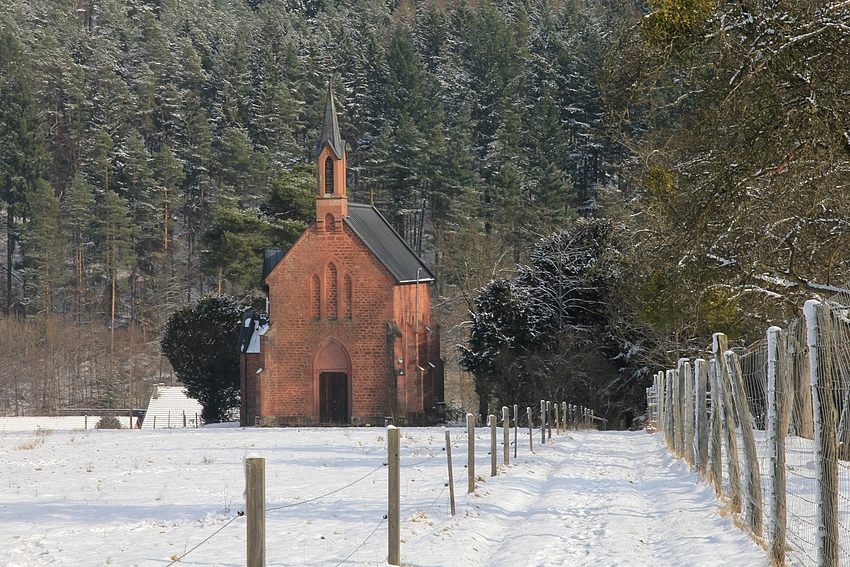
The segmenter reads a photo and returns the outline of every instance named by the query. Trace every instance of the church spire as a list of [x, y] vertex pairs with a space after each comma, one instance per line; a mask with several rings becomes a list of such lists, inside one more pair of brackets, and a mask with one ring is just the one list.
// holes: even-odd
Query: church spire
[[326, 108], [321, 135], [318, 142], [316, 152], [317, 180], [317, 196], [316, 209], [318, 226], [323, 227], [325, 231], [333, 231], [347, 214], [346, 177], [346, 160], [345, 143], [340, 136], [332, 89], [332, 84], [329, 79], [328, 86]]
[[341, 138], [339, 130], [332, 89], [332, 79], [329, 79], [328, 84], [325, 115], [324, 117], [321, 135], [318, 142], [316, 150], [316, 158], [321, 153], [326, 144], [330, 145], [336, 159], [342, 159], [345, 151], [345, 142]]

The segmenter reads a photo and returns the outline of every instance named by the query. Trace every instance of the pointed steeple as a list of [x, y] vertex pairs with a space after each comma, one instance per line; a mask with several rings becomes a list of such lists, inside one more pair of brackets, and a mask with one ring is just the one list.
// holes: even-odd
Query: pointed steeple
[[327, 143], [329, 145], [336, 159], [343, 159], [345, 148], [345, 142], [341, 138], [339, 130], [332, 89], [332, 79], [329, 79], [328, 84], [326, 107], [321, 134], [317, 145], [316, 152], [317, 159]]
[[332, 84], [329, 79], [325, 115], [320, 138], [316, 150], [317, 182], [317, 195], [316, 210], [318, 227], [323, 227], [325, 231], [333, 231], [347, 214], [346, 177], [347, 173], [345, 143], [340, 136], [332, 90]]

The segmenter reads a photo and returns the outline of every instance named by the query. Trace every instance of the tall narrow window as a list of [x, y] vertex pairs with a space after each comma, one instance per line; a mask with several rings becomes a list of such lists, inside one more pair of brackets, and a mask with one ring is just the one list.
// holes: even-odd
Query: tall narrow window
[[327, 157], [325, 161], [325, 194], [330, 195], [334, 195], [334, 172], [333, 161], [331, 157]]
[[345, 274], [343, 281], [344, 314], [343, 317], [347, 319], [352, 319], [352, 280], [349, 274]]
[[326, 283], [327, 299], [326, 303], [327, 313], [327, 318], [332, 319], [336, 319], [338, 316], [337, 308], [338, 302], [338, 295], [337, 272], [336, 266], [332, 262], [328, 264], [326, 274]]
[[314, 319], [321, 319], [321, 285], [319, 276], [314, 274], [311, 279], [311, 317]]

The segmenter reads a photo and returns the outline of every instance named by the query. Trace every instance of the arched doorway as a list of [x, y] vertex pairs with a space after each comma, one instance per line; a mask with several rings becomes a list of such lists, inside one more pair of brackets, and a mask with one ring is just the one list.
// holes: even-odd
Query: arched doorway
[[325, 341], [317, 351], [314, 360], [314, 395], [313, 412], [319, 423], [336, 424], [349, 424], [351, 412], [351, 384], [350, 359], [344, 346], [336, 340], [331, 338]]

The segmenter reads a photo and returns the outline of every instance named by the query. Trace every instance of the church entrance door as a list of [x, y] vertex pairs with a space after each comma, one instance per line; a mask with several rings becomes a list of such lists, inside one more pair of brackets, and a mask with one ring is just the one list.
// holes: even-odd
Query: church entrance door
[[320, 423], [347, 424], [349, 420], [348, 409], [348, 378], [346, 373], [342, 372], [322, 372], [320, 375]]

